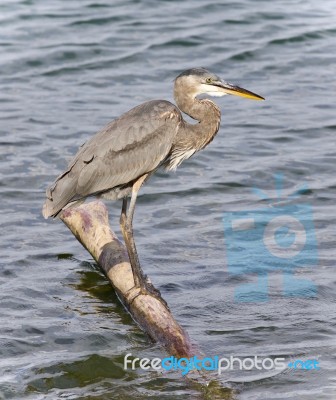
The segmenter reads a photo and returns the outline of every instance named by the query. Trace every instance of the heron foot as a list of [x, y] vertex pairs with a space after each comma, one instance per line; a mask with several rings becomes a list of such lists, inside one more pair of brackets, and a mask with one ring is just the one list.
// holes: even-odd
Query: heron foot
[[168, 309], [169, 309], [167, 302], [162, 298], [160, 290], [154, 287], [150, 280], [149, 280], [146, 275], [146, 290], [154, 297], [158, 300]]
[[163, 304], [165, 308], [169, 309], [169, 307], [167, 303], [161, 296], [161, 292], [156, 288], [155, 288], [147, 277], [145, 277], [145, 279], [142, 283], [144, 284], [140, 286], [135, 286], [130, 289], [127, 294], [129, 304], [131, 304], [138, 296], [143, 295], [148, 295], [155, 298]]

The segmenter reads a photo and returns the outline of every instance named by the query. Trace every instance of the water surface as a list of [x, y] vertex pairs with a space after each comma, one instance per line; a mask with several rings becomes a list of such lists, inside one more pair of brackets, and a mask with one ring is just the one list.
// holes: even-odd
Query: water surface
[[[221, 383], [236, 390], [238, 399], [333, 399], [336, 393], [334, 348], [335, 340], [335, 150], [336, 120], [334, 106], [336, 101], [335, 66], [336, 13], [333, 1], [257, 1], [216, 2], [207, 0], [175, 1], [71, 1], [13, 0], [0, 5], [0, 142], [1, 259], [0, 272], [0, 355], [0, 397], [6, 399], [145, 399], [195, 399], [200, 393], [177, 373], [167, 374], [123, 370], [123, 357], [127, 352], [139, 357], [164, 357], [165, 353], [142, 333], [121, 306], [106, 280], [88, 254], [59, 221], [45, 221], [40, 214], [45, 189], [63, 169], [80, 144], [110, 120], [143, 101], [158, 98], [172, 100], [173, 77], [188, 67], [205, 66], [229, 81], [237, 83], [266, 97], [266, 102], [254, 102], [230, 96], [216, 100], [223, 111], [220, 133], [207, 149], [182, 165], [176, 174], [157, 173], [142, 191], [135, 217], [136, 237], [142, 265], [169, 304], [177, 319], [207, 356], [252, 356], [319, 359], [320, 371], [286, 371], [275, 374], [266, 371], [224, 374], [219, 378]], [[303, 201], [311, 205], [318, 248], [318, 264], [311, 268], [297, 269], [296, 274], [316, 284], [317, 297], [283, 297], [280, 271], [269, 274], [269, 301], [259, 303], [242, 303], [234, 300], [236, 285], [253, 281], [253, 275], [233, 276], [229, 273], [227, 251], [222, 218], [227, 213], [268, 207], [252, 189], [260, 188], [276, 201], [274, 173], [283, 173], [283, 193], [285, 198], [307, 183], [308, 189], [302, 192]], [[109, 203], [111, 223], [117, 232], [120, 203]], [[258, 265], [257, 249], [251, 263]]]

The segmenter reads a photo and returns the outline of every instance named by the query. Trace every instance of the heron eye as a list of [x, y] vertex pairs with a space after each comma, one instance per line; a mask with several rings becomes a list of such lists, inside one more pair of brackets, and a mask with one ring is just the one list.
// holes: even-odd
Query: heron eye
[[206, 83], [208, 84], [212, 83], [212, 79], [213, 78], [209, 77], [207, 78], [206, 79]]

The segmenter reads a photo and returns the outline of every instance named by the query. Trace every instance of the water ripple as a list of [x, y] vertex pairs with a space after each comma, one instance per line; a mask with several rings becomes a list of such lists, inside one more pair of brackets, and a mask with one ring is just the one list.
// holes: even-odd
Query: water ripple
[[[229, 80], [265, 96], [267, 102], [251, 102], [231, 96], [215, 100], [223, 111], [220, 132], [208, 148], [181, 166], [176, 174], [156, 173], [141, 191], [135, 217], [135, 232], [139, 255], [145, 271], [161, 291], [179, 321], [208, 356], [252, 355], [319, 358], [322, 371], [288, 371], [278, 374], [242, 374], [238, 371], [219, 378], [226, 387], [231, 379], [241, 399], [287, 398], [330, 399], [335, 388], [335, 368], [330, 351], [335, 330], [334, 296], [336, 283], [334, 278], [335, 175], [334, 171], [336, 119], [334, 109], [334, 64], [335, 13], [333, 2], [298, 2], [295, 7], [287, 2], [220, 2], [204, 0], [179, 1], [155, 0], [44, 2], [40, 0], [13, 1], [1, 5], [0, 43], [2, 47], [0, 87], [0, 159], [1, 241], [3, 248], [0, 271], [1, 362], [0, 397], [17, 399], [162, 398], [196, 399], [200, 392], [192, 388], [177, 374], [161, 374], [138, 370], [123, 371], [123, 356], [128, 353], [141, 357], [165, 357], [164, 352], [151, 344], [124, 310], [97, 266], [60, 222], [43, 220], [41, 212], [45, 188], [65, 166], [80, 144], [112, 119], [143, 101], [156, 98], [173, 99], [173, 79], [181, 70], [194, 66], [205, 66]], [[295, 270], [295, 277], [310, 280], [317, 286], [318, 295], [314, 298], [293, 298], [284, 296], [280, 273], [269, 274], [269, 301], [259, 303], [242, 303], [235, 301], [235, 290], [242, 285], [256, 281], [262, 242], [256, 243], [254, 253], [245, 254], [244, 263], [258, 266], [246, 274], [234, 275], [229, 267], [228, 240], [223, 225], [223, 216], [231, 213], [289, 206], [288, 196], [295, 191], [300, 193], [299, 203], [311, 204], [319, 253], [318, 266]], [[120, 203], [109, 203], [112, 228], [119, 229]], [[283, 201], [279, 205], [274, 178], [276, 171], [284, 174]], [[268, 201], [259, 199], [253, 187], [267, 194]], [[301, 259], [309, 262], [310, 253]]]

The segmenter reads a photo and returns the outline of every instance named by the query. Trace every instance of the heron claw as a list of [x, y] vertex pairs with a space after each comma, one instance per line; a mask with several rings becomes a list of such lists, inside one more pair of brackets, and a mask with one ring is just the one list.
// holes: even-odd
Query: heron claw
[[155, 298], [164, 305], [165, 308], [169, 310], [169, 307], [166, 301], [161, 297], [161, 293], [158, 289], [154, 287], [150, 281], [149, 281], [146, 276], [144, 280], [142, 276], [140, 281], [140, 285], [136, 285], [131, 288], [127, 293], [128, 303], [132, 304], [135, 299], [140, 295], [148, 295]]

